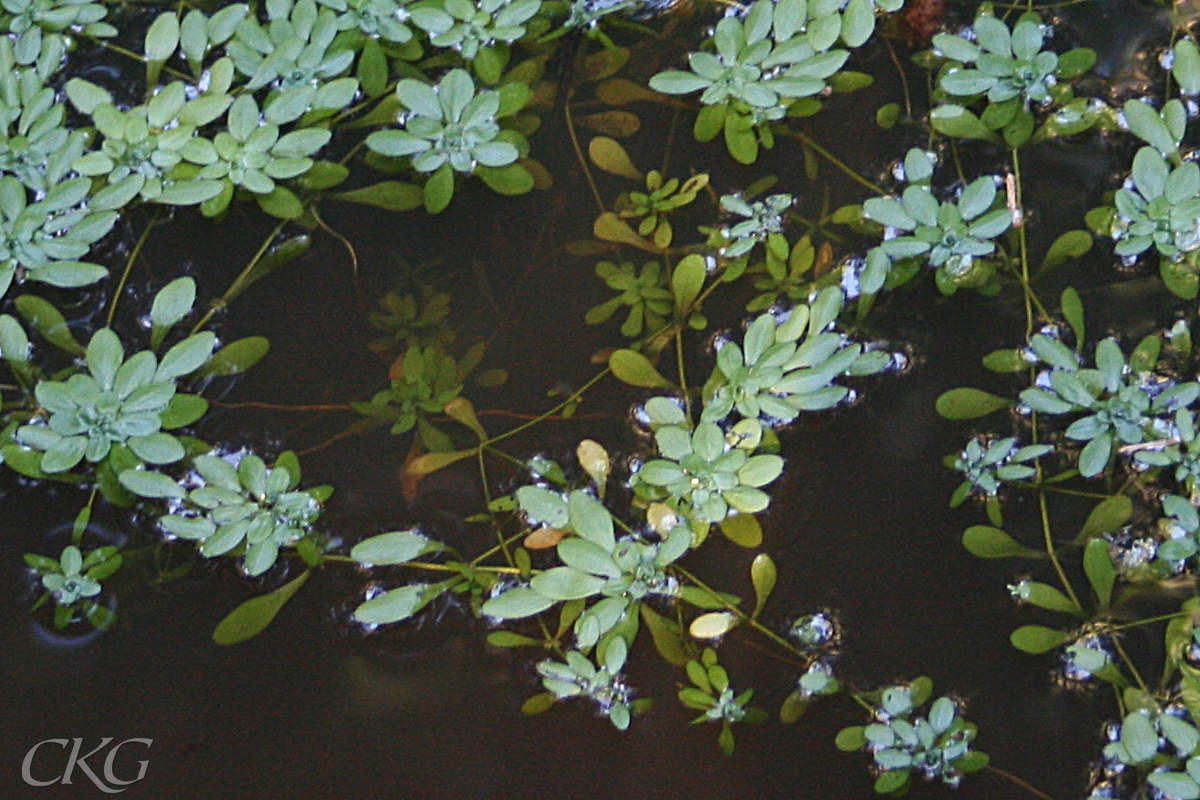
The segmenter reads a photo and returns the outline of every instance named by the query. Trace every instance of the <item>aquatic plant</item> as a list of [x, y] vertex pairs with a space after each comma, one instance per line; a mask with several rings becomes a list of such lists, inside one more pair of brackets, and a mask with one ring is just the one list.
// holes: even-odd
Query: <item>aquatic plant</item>
[[[979, 7], [968, 35], [940, 33], [931, 38], [935, 52], [950, 60], [939, 73], [938, 85], [943, 92], [961, 102], [940, 104], [930, 115], [934, 128], [947, 135], [981, 138], [994, 137], [993, 131], [1001, 131], [1007, 146], [1017, 147], [1052, 136], [1071, 136], [1086, 130], [1096, 121], [1097, 113], [1085, 102], [1076, 101], [1067, 82], [1088, 72], [1096, 61], [1096, 53], [1089, 48], [1076, 48], [1060, 55], [1044, 47], [1048, 29], [1038, 12], [1030, 11], [1020, 16], [1011, 28], [995, 16], [990, 4], [986, 3]], [[1033, 112], [1055, 104], [1066, 111], [1035, 133], [1036, 119]], [[987, 105], [978, 117], [966, 109], [978, 98], [986, 98]]]
[[1200, 383], [1160, 382], [1144, 371], [1131, 369], [1115, 339], [1105, 338], [1095, 348], [1096, 369], [1083, 369], [1078, 356], [1058, 340], [1040, 333], [1031, 338], [1030, 345], [1037, 358], [1050, 367], [1039, 385], [1022, 391], [1021, 400], [1028, 408], [1050, 415], [1091, 412], [1071, 422], [1065, 433], [1068, 438], [1087, 443], [1079, 455], [1079, 471], [1086, 477], [1096, 476], [1107, 466], [1117, 440], [1125, 444], [1138, 444], [1156, 438], [1175, 411], [1194, 402], [1200, 395]]
[[118, 334], [105, 327], [95, 332], [86, 350], [87, 373], [79, 372], [64, 380], [39, 380], [34, 392], [47, 417], [16, 429], [16, 441], [40, 453], [39, 468], [48, 474], [70, 471], [83, 460], [95, 465], [115, 457], [122, 463], [116, 473], [135, 468], [142, 462], [157, 465], [173, 464], [184, 458], [186, 450], [181, 442], [167, 431], [192, 423], [208, 409], [206, 401], [193, 395], [176, 394], [176, 379], [200, 368], [211, 357], [216, 339], [212, 333], [202, 332], [177, 343], [158, 360], [152, 351], [141, 351], [127, 358]]
[[466, 70], [456, 69], [446, 74], [435, 87], [412, 79], [404, 79], [397, 84], [396, 95], [408, 112], [403, 121], [403, 130], [378, 131], [365, 140], [372, 151], [389, 157], [410, 157], [415, 171], [430, 174], [424, 193], [426, 209], [433, 214], [443, 210], [454, 196], [454, 173], [478, 174], [494, 189], [506, 194], [521, 193], [532, 188], [532, 180], [524, 168], [515, 163], [520, 156], [524, 140], [518, 133], [502, 131], [497, 119], [516, 113], [524, 104], [527, 90], [520, 84], [509, 84], [512, 89], [478, 91]]
[[85, 554], [76, 545], [67, 545], [58, 560], [35, 554], [25, 554], [25, 563], [40, 576], [40, 583], [45, 592], [34, 605], [34, 610], [51, 598], [54, 604], [54, 627], [60, 630], [66, 628], [80, 613], [95, 628], [105, 630], [115, 622], [115, 612], [95, 599], [103, 591], [101, 582], [115, 574], [123, 565], [123, 557], [115, 546], [102, 546], [90, 550]]
[[284, 453], [270, 469], [259, 455], [243, 452], [200, 455], [192, 459], [196, 480], [180, 484], [157, 480], [151, 483], [140, 473], [122, 473], [122, 484], [131, 491], [146, 497], [170, 499], [172, 512], [158, 519], [162, 529], [171, 535], [198, 542], [201, 555], [212, 558], [234, 552], [243, 554], [243, 567], [250, 576], [260, 575], [274, 565], [282, 548], [295, 545], [311, 532], [313, 523], [320, 517], [323, 503], [332, 492], [331, 487], [296, 490], [301, 477], [295, 454]]

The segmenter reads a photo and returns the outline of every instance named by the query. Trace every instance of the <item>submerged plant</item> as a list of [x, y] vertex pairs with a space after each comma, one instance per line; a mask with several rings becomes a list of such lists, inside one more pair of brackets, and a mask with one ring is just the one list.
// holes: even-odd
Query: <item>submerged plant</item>
[[747, 707], [754, 694], [753, 688], [736, 695], [731, 687], [728, 673], [718, 662], [717, 651], [706, 647], [699, 659], [687, 661], [686, 672], [693, 685], [679, 690], [679, 700], [688, 708], [703, 712], [693, 723], [720, 722], [721, 728], [718, 738], [718, 744], [726, 756], [733, 754], [735, 743], [732, 725], [736, 723], [762, 723], [769, 717], [763, 710]]
[[58, 560], [34, 554], [25, 554], [25, 562], [40, 575], [40, 583], [46, 591], [35, 606], [35, 610], [49, 598], [55, 603], [54, 626], [61, 631], [74, 620], [76, 613], [81, 613], [96, 629], [107, 629], [115, 620], [115, 613], [94, 599], [102, 592], [101, 582], [115, 574], [122, 566], [123, 558], [116, 546], [103, 546], [90, 550], [85, 556], [76, 545], [67, 545]]
[[355, 410], [372, 419], [391, 424], [392, 434], [400, 434], [412, 429], [423, 415], [441, 413], [448, 403], [462, 392], [464, 375], [456, 360], [436, 345], [422, 347], [412, 344], [398, 363], [399, 369], [389, 388], [378, 392], [368, 403], [357, 402], [352, 404]]
[[652, 332], [660, 329], [673, 308], [673, 295], [666, 285], [666, 275], [660, 263], [655, 261], [646, 262], [639, 271], [633, 263], [626, 262], [619, 265], [606, 261], [598, 263], [595, 268], [596, 274], [603, 279], [610, 288], [620, 291], [619, 295], [590, 308], [584, 319], [589, 324], [603, 324], [621, 307], [628, 306], [629, 312], [620, 329], [622, 334], [631, 338], [639, 336], [646, 330]]
[[632, 711], [630, 699], [631, 690], [622, 680], [622, 671], [629, 651], [624, 639], [615, 637], [609, 642], [599, 666], [581, 652], [573, 650], [565, 654], [566, 663], [547, 660], [538, 663], [537, 669], [547, 690], [558, 699], [585, 698], [595, 703], [599, 714], [609, 719], [615, 728], [622, 731], [627, 729], [631, 721]]

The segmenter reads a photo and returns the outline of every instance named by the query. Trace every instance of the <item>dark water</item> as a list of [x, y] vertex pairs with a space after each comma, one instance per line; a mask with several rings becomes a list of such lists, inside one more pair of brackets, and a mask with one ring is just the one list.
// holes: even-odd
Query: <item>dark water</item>
[[[721, 757], [712, 727], [692, 725], [673, 697], [680, 680], [641, 642], [630, 663], [630, 681], [657, 706], [623, 735], [582, 707], [561, 707], [531, 719], [518, 713], [523, 699], [540, 690], [528, 656], [486, 648], [484, 627], [456, 608], [440, 608], [441, 619], [365, 638], [345, 622], [367, 579], [335, 567], [318, 574], [264, 635], [234, 648], [215, 647], [210, 631], [230, 609], [265, 586], [247, 586], [227, 565], [205, 566], [180, 582], [132, 591], [122, 600], [120, 627], [82, 647], [49, 646], [30, 626], [19, 557], [74, 514], [86, 497], [71, 489], [20, 487], [9, 477], [4, 495], [3, 582], [0, 798], [96, 797], [102, 794], [77, 770], [73, 786], [26, 787], [19, 768], [30, 746], [47, 739], [84, 737], [84, 753], [105, 737], [153, 739], [148, 752], [130, 744], [115, 764], [121, 776], [148, 758], [146, 777], [123, 792], [129, 798], [350, 798], [539, 800], [553, 798], [865, 798], [873, 795], [864, 756], [836, 752], [832, 739], [839, 728], [863, 719], [845, 697], [816, 704], [798, 724], [740, 728], [736, 755]], [[764, 620], [781, 628], [798, 614], [834, 608], [846, 634], [839, 677], [862, 689], [927, 673], [941, 691], [963, 697], [993, 763], [1061, 799], [1082, 796], [1110, 699], [1053, 686], [1053, 658], [1023, 656], [1007, 643], [1011, 629], [1035, 620], [1006, 596], [1013, 567], [974, 559], [957, 542], [976, 514], [945, 508], [955, 481], [940, 465], [972, 431], [937, 418], [932, 403], [944, 389], [971, 384], [1007, 395], [1013, 386], [978, 366], [979, 355], [1020, 340], [1024, 316], [1014, 302], [961, 295], [944, 301], [927, 286], [903, 291], [872, 318], [874, 333], [912, 352], [909, 372], [864, 384], [860, 404], [804, 423], [782, 437], [788, 466], [765, 521], [765, 547], [780, 567], [780, 585]], [[425, 274], [455, 294], [453, 322], [463, 338], [497, 335], [486, 365], [508, 368], [513, 378], [503, 391], [468, 389], [476, 406], [537, 412], [558, 380], [577, 385], [590, 377], [589, 353], [621, 342], [613, 327], [583, 329], [582, 312], [606, 295], [587, 261], [563, 255], [563, 243], [587, 236], [593, 208], [563, 141], [532, 140], [559, 180], [550, 192], [501, 202], [476, 186], [438, 220], [329, 206], [325, 220], [355, 243], [361, 271], [357, 293], [345, 250], [321, 235], [305, 258], [247, 291], [224, 322], [223, 336], [267, 335], [273, 353], [225, 399], [328, 404], [367, 396], [384, 383], [384, 367], [364, 346], [372, 337], [364, 312], [396, 280], [400, 266], [438, 262]], [[372, 432], [305, 458], [306, 483], [338, 487], [322, 525], [347, 541], [421, 522], [431, 535], [471, 545], [475, 536], [460, 520], [477, 509], [482, 495], [466, 469], [436, 476], [414, 504], [400, 497], [398, 475], [409, 441]], [[151, 241], [134, 284], [192, 271], [210, 296], [221, 292], [269, 228], [253, 213], [236, 211], [222, 227], [187, 218]], [[1077, 227], [1110, 172], [1104, 150], [1088, 145], [1050, 146], [1028, 153], [1026, 192], [1042, 232]], [[910, 144], [903, 131], [880, 133], [871, 112], [895, 90], [886, 53], [868, 46], [859, 68], [882, 76], [878, 86], [816, 119], [810, 132], [858, 169], [876, 175]], [[1082, 288], [1094, 330], [1152, 324], [1172, 309], [1152, 282], [1135, 279], [1105, 290], [1115, 276], [1100, 257], [1060, 280]], [[672, 173], [718, 162], [715, 181], [723, 192], [771, 171], [812, 210], [822, 197], [787, 144], [752, 168], [730, 168], [718, 144], [694, 146], [684, 118], [674, 147]], [[209, 439], [308, 447], [348, 423], [348, 418], [224, 410], [200, 434]], [[1089, 6], [1063, 28], [1101, 50], [1110, 78], [1137, 80], [1125, 67], [1155, 15], [1142, 8]], [[611, 390], [591, 397], [583, 410], [607, 418], [549, 425], [512, 446], [518, 454], [567, 454], [582, 436], [628, 445], [625, 412], [639, 397]], [[738, 686], [756, 686], [758, 704], [774, 713], [796, 675], [733, 641], [721, 651]], [[696, 569], [721, 586], [747, 594], [750, 553], [718, 540], [696, 559]], [[983, 800], [1028, 796], [993, 772], [968, 777], [958, 796]], [[635, 141], [657, 154], [671, 122], [647, 115], [648, 127]], [[139, 521], [107, 508], [96, 522], [117, 534], [138, 531]], [[742, 317], [736, 298], [711, 310], [715, 328], [734, 328]], [[61, 766], [61, 751], [46, 745], [34, 767], [52, 777]], [[826, 172], [835, 205], [863, 195]], [[918, 786], [925, 797], [950, 796], [942, 786]], [[602, 181], [605, 196], [615, 196], [618, 182]]]

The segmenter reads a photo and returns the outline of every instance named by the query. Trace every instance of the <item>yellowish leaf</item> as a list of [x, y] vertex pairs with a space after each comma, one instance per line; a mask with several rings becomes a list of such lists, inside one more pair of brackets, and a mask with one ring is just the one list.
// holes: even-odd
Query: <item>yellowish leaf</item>
[[634, 180], [640, 183], [644, 180], [644, 175], [633, 163], [624, 147], [614, 139], [607, 136], [596, 136], [589, 142], [589, 157], [599, 168], [607, 172]]

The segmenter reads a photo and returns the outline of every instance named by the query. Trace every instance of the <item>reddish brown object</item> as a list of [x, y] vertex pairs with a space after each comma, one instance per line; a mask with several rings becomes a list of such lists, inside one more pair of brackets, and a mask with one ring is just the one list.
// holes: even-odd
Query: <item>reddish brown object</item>
[[926, 46], [932, 37], [941, 27], [947, 9], [946, 0], [910, 0], [899, 14], [899, 27], [901, 35], [912, 46]]

